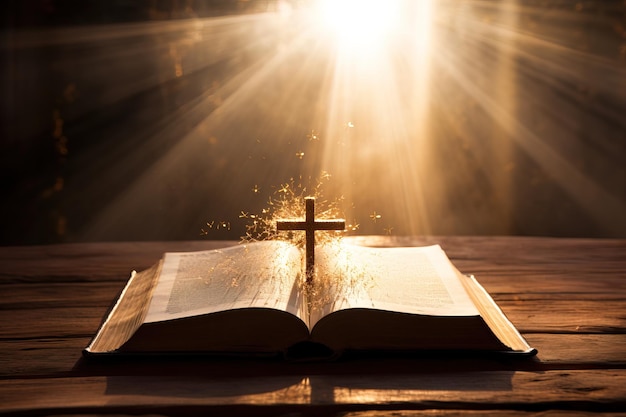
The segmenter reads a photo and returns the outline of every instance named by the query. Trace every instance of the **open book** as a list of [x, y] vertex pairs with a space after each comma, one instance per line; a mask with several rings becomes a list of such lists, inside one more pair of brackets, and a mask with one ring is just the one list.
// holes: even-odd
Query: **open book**
[[263, 241], [216, 250], [166, 254], [158, 264], [144, 271], [133, 274], [93, 340], [85, 350], [86, 354], [188, 353], [261, 355], [272, 354], [333, 356], [345, 351], [469, 350], [531, 354], [536, 351], [529, 346], [483, 288], [472, 277], [461, 274], [453, 265], [439, 246], [382, 248], [365, 247], [342, 243], [316, 247], [316, 271], [314, 285], [304, 284], [302, 251], [289, 243], [278, 241]]

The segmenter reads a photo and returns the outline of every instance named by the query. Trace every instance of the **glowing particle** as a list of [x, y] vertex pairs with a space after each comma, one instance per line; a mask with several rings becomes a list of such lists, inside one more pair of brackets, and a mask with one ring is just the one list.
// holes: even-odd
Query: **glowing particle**
[[317, 140], [319, 140], [319, 137], [317, 133], [313, 130], [307, 135], [307, 139], [310, 141]]
[[391, 235], [393, 230], [393, 227], [389, 226], [391, 227], [385, 228], [384, 227], [384, 231], [386, 235]]
[[[205, 228], [201, 228], [200, 231], [200, 235], [204, 236], [208, 235], [209, 231], [204, 229]], [[208, 227], [208, 229], [213, 229], [214, 224], [215, 226], [215, 221], [210, 221], [212, 222], [207, 222], [206, 224]]]
[[280, 186], [282, 187], [278, 190], [278, 193], [288, 193], [289, 191], [289, 184], [287, 183], [284, 184]]
[[373, 222], [378, 222], [376, 221], [382, 218], [382, 216], [374, 211], [371, 215], [370, 213], [370, 218], [371, 218]]
[[295, 154], [298, 159], [303, 159], [304, 155], [304, 152], [298, 152]]
[[240, 218], [249, 218], [249, 213], [242, 211], [241, 210], [239, 217]]
[[358, 230], [360, 225], [357, 223], [352, 223], [347, 225], [347, 230], [352, 231], [356, 231]]
[[259, 193], [260, 191], [259, 187], [257, 186], [259, 185], [254, 185], [254, 187], [252, 189], [253, 193]]
[[354, 124], [352, 122], [348, 122], [347, 125], [348, 128], [354, 128]]

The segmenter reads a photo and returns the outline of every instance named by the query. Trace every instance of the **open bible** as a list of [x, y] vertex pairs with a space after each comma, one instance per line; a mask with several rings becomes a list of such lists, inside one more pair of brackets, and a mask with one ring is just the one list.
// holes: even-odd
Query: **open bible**
[[365, 247], [342, 243], [322, 245], [317, 250], [315, 283], [309, 286], [303, 279], [303, 255], [297, 247], [283, 241], [262, 241], [218, 250], [166, 254], [159, 263], [146, 270], [133, 274], [85, 351], [85, 355], [134, 354], [161, 354], [272, 355], [276, 354], [334, 356], [346, 351], [405, 351], [458, 350], [531, 354], [535, 352], [521, 336], [488, 294], [473, 277], [460, 274], [439, 246], [382, 248]]

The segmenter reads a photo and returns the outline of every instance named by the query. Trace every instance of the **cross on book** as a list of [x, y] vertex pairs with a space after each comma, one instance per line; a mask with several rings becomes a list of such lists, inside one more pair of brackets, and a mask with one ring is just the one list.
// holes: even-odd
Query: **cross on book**
[[345, 220], [341, 219], [323, 220], [315, 220], [315, 197], [305, 197], [305, 221], [297, 220], [278, 220], [276, 224], [278, 230], [301, 230], [306, 232], [305, 239], [306, 265], [306, 276], [307, 284], [311, 284], [314, 276], [315, 250], [315, 231], [320, 230], [345, 230]]

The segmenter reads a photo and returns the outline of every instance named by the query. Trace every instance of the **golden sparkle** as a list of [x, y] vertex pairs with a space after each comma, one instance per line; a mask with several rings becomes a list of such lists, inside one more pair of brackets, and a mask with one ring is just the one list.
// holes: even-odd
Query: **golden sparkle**
[[320, 139], [318, 134], [317, 134], [315, 130], [311, 130], [311, 132], [307, 135], [307, 139], [310, 141], [316, 141]]
[[377, 213], [375, 210], [371, 215], [370, 213], [370, 217], [373, 222], [376, 222], [382, 218], [382, 215]]
[[[269, 199], [268, 206], [262, 210], [260, 214], [255, 214], [244, 212], [253, 222], [246, 226], [246, 234], [242, 238], [242, 242], [250, 242], [267, 239], [288, 241], [299, 247], [304, 247], [304, 236], [300, 233], [276, 233], [276, 221], [280, 219], [286, 219], [305, 218], [304, 197], [309, 196], [316, 197], [316, 218], [322, 220], [342, 217], [339, 207], [339, 199], [331, 201], [325, 198], [322, 191], [322, 186], [331, 176], [327, 173], [323, 173], [322, 178], [316, 181], [312, 187], [308, 188], [292, 179], [288, 182], [283, 184], [275, 191], [274, 196]], [[320, 234], [320, 245], [342, 234], [341, 232], [329, 232]]]

